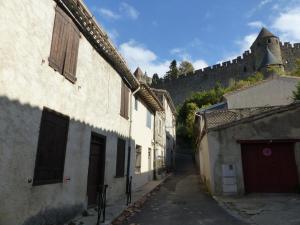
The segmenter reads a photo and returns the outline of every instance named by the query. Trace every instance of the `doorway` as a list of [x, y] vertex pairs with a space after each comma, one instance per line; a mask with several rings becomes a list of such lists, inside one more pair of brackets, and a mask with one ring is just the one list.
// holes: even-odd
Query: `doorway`
[[98, 193], [102, 190], [104, 184], [105, 168], [105, 155], [106, 141], [106, 137], [100, 135], [95, 133], [92, 133], [91, 137], [90, 152], [89, 162], [88, 179], [87, 190], [88, 202], [88, 206], [95, 206], [97, 203], [97, 197]]

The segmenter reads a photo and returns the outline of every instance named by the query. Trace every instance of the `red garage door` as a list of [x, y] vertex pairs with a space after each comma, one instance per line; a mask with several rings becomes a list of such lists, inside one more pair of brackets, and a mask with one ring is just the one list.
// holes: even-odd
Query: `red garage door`
[[283, 192], [294, 192], [297, 190], [298, 182], [298, 176], [294, 152], [294, 143], [253, 143], [249, 144], [242, 144], [242, 158], [244, 177], [245, 190], [247, 193], [254, 192], [262, 192], [276, 193]]

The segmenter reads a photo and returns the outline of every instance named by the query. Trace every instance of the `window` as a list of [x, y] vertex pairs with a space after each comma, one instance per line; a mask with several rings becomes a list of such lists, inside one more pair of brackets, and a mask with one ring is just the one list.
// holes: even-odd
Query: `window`
[[52, 37], [51, 50], [49, 60], [49, 65], [61, 74], [65, 76], [65, 78], [69, 80], [74, 83], [76, 80], [76, 74], [78, 51], [79, 45], [80, 33], [78, 29], [72, 20], [61, 8], [57, 6]]
[[135, 173], [141, 173], [141, 161], [142, 147], [138, 145], [136, 145], [136, 154], [135, 169]]
[[121, 102], [120, 115], [126, 119], [130, 118], [128, 116], [128, 110], [129, 106], [128, 108], [129, 98], [129, 92], [130, 92], [128, 87], [126, 86], [124, 82], [122, 82], [121, 93]]
[[42, 113], [42, 117], [41, 121], [40, 130], [37, 153], [35, 166], [34, 177], [33, 185], [40, 185], [47, 184], [58, 183], [62, 182], [63, 178], [64, 165], [69, 123], [69, 119], [68, 117], [49, 110], [45, 108]]
[[125, 151], [126, 141], [122, 139], [118, 139], [117, 148], [117, 153], [116, 170], [116, 177], [124, 177], [125, 161]]
[[148, 109], [147, 112], [147, 117], [146, 122], [146, 126], [151, 129], [152, 117], [151, 119], [152, 115], [151, 117], [151, 113]]
[[247, 72], [247, 67], [245, 65], [243, 70], [245, 71], [243, 72]]
[[139, 99], [135, 98], [135, 109], [137, 112], [138, 108], [138, 100]]
[[268, 39], [268, 43], [271, 43], [271, 39]]

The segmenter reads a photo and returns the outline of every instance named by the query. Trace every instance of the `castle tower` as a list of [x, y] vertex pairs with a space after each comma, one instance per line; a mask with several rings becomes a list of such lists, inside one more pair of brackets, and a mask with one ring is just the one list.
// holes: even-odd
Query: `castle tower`
[[279, 68], [279, 69], [283, 70], [283, 67], [281, 51], [279, 38], [273, 34], [265, 28], [262, 28], [258, 36], [254, 42], [251, 47], [251, 51], [253, 52], [254, 58], [254, 64], [255, 70], [259, 71], [264, 70], [270, 66]]
[[134, 75], [137, 79], [137, 80], [141, 81], [144, 75], [141, 69], [140, 68], [139, 66], [134, 73]]

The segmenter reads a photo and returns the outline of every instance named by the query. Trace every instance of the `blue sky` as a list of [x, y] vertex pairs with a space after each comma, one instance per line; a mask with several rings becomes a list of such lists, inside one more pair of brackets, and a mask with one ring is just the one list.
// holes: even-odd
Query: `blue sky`
[[176, 59], [179, 63], [183, 60], [191, 61], [196, 69], [215, 64], [221, 61], [232, 59], [239, 55], [250, 47], [262, 26], [266, 27], [276, 35], [280, 37], [282, 41], [300, 42], [300, 0], [212, 0], [208, 1], [200, 0], [97, 0], [84, 0], [85, 3], [112, 40], [123, 56], [132, 70], [139, 66], [150, 75], [156, 72], [161, 76], [167, 71], [171, 60]]

